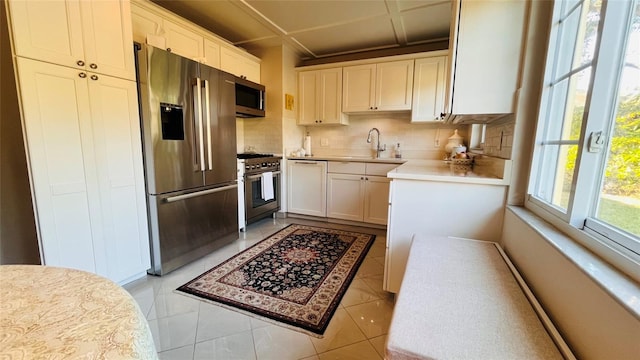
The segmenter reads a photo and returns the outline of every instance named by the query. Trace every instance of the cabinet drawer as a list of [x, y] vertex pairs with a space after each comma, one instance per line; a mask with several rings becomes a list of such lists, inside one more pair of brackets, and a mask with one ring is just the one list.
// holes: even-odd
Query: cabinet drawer
[[357, 162], [346, 162], [328, 161], [328, 172], [331, 173], [356, 174], [365, 174], [365, 163]]
[[400, 165], [398, 164], [375, 163], [366, 163], [366, 170], [365, 174], [368, 175], [386, 176], [388, 172], [394, 169]]

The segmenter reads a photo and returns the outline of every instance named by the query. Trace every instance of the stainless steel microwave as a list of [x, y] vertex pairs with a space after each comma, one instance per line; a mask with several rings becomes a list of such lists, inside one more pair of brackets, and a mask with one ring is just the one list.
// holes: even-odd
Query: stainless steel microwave
[[251, 117], [265, 117], [265, 86], [242, 78], [237, 77], [235, 86], [236, 98], [236, 117], [250, 118]]

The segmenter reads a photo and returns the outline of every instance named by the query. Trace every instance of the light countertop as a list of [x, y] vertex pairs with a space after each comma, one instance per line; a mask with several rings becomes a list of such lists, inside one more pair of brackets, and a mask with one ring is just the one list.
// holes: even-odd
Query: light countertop
[[399, 166], [387, 174], [387, 178], [396, 179], [430, 181], [437, 181], [493, 185], [509, 185], [511, 172], [511, 160], [479, 156], [475, 158], [473, 166], [457, 165], [441, 160], [430, 160], [386, 158], [376, 158], [361, 156], [320, 155], [320, 156], [287, 157], [288, 160], [330, 161], [353, 162], [382, 163], [399, 164]]
[[456, 165], [437, 160], [410, 160], [401, 165], [387, 174], [387, 177], [394, 179], [454, 182], [493, 185], [508, 185], [510, 180], [511, 164], [510, 160], [497, 159], [497, 163], [483, 161], [472, 166]]
[[290, 160], [302, 160], [325, 161], [357, 162], [378, 163], [383, 163], [402, 164], [408, 161], [407, 159], [397, 158], [376, 158], [364, 156], [350, 156], [328, 155], [320, 155], [316, 156], [314, 155], [312, 156], [306, 156], [296, 157], [288, 156], [287, 159]]

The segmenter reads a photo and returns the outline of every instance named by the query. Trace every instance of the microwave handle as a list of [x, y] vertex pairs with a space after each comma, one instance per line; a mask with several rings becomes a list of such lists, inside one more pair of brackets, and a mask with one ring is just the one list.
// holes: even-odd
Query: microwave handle
[[260, 91], [260, 110], [265, 110], [264, 97], [264, 91]]

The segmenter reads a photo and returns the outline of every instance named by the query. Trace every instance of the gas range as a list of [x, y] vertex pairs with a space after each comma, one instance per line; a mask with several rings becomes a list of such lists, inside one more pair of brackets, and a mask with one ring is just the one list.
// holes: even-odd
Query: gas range
[[280, 161], [283, 157], [272, 154], [241, 153], [237, 155], [238, 161], [238, 181], [244, 185], [238, 187], [239, 204], [242, 204], [239, 215], [240, 229], [244, 228], [245, 225], [271, 215], [280, 210], [281, 175], [280, 168]]
[[275, 156], [271, 154], [243, 153], [237, 155], [237, 158], [244, 162], [244, 172], [245, 176], [254, 174], [258, 174], [270, 171], [272, 172], [280, 170], [280, 160], [283, 158], [280, 156]]

